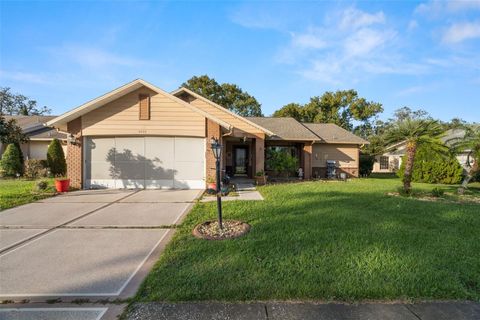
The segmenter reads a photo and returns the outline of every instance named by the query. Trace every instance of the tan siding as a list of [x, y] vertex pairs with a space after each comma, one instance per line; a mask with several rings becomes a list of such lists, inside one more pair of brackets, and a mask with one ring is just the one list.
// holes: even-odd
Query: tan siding
[[312, 167], [326, 167], [326, 160], [333, 160], [337, 161], [337, 165], [344, 168], [358, 168], [358, 145], [338, 144], [313, 144]]
[[190, 103], [195, 106], [208, 113], [221, 120], [222, 120], [236, 128], [246, 132], [254, 134], [261, 133], [263, 134], [263, 132], [257, 128], [243, 121], [235, 116], [216, 107], [211, 105], [206, 102], [199, 99], [192, 100]]
[[[146, 88], [141, 88], [130, 93], [95, 110], [82, 116], [82, 134], [86, 136], [93, 135], [153, 135], [182, 136], [205, 137], [205, 118], [196, 112], [164, 96]], [[146, 94], [150, 95], [150, 120], [139, 120], [139, 94]]]

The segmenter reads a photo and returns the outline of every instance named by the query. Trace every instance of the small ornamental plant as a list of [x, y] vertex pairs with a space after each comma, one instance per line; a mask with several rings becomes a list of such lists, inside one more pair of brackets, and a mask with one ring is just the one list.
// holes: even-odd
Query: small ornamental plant
[[66, 167], [66, 162], [64, 153], [60, 141], [57, 139], [53, 139], [48, 148], [47, 155], [47, 160], [48, 166], [52, 175], [56, 177], [60, 177], [65, 175], [67, 166]]
[[17, 145], [13, 144], [9, 144], [4, 152], [0, 161], [0, 166], [2, 170], [4, 176], [9, 176], [13, 177], [18, 176], [22, 173], [23, 169], [23, 165], [21, 159], [21, 152]]

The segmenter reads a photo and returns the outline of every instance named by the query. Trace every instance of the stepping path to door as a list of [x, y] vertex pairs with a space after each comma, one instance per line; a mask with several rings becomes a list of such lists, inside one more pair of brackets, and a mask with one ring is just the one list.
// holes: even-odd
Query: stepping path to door
[[92, 190], [74, 192], [0, 212], [0, 300], [17, 302], [26, 299], [31, 303], [20, 306], [22, 310], [16, 311], [19, 305], [5, 304], [0, 307], [0, 320], [15, 313], [18, 319], [66, 318], [68, 313], [85, 315], [84, 319], [108, 318], [114, 309], [118, 312], [119, 308], [107, 307], [105, 312], [92, 305], [88, 308], [57, 310], [44, 309], [38, 310], [32, 307], [32, 303], [42, 303], [52, 299], [59, 299], [63, 302], [52, 307], [63, 307], [68, 301], [94, 301], [102, 299], [124, 299], [132, 296], [173, 234], [172, 226], [180, 222], [201, 194], [201, 190]]

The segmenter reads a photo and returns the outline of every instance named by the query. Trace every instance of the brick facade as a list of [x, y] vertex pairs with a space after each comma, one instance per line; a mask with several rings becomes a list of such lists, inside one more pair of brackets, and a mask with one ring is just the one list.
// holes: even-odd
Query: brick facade
[[82, 128], [81, 117], [80, 117], [67, 123], [67, 132], [74, 135], [76, 139], [76, 144], [68, 143], [67, 148], [67, 154], [66, 158], [67, 166], [67, 176], [70, 180], [71, 187], [81, 189], [83, 180], [83, 155], [82, 148], [83, 144], [82, 133], [81, 126]]
[[[211, 141], [210, 141], [212, 137], [218, 139], [220, 143], [223, 143], [222, 140], [221, 128], [220, 125], [206, 118], [206, 157], [205, 155], [206, 163], [206, 176], [207, 180], [216, 178], [216, 173], [215, 169], [216, 161], [211, 148]], [[222, 149], [222, 153], [226, 152]]]

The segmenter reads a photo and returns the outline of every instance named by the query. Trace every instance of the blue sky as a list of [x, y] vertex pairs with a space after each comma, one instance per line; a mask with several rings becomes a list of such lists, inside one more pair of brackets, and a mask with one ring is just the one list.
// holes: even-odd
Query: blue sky
[[289, 102], [305, 103], [311, 97], [329, 90], [354, 88], [365, 98], [383, 103], [385, 111], [381, 118], [387, 118], [399, 107], [423, 108], [442, 120], [460, 117], [468, 121], [480, 122], [480, 0], [451, 2], [439, 1], [416, 2], [412, 1], [306, 2], [295, 1], [257, 2], [196, 2], [58, 1], [0, 1], [0, 86], [9, 86], [15, 92], [23, 93], [52, 108], [55, 114], [59, 114], [136, 78], [143, 78], [166, 90], [173, 90], [193, 75], [207, 74], [222, 82], [236, 83], [260, 100], [265, 116]]

